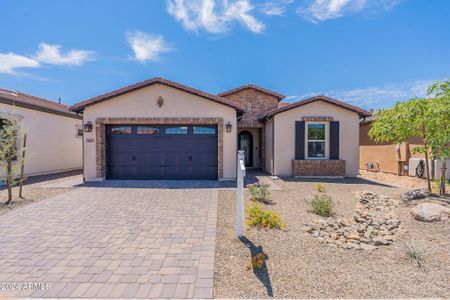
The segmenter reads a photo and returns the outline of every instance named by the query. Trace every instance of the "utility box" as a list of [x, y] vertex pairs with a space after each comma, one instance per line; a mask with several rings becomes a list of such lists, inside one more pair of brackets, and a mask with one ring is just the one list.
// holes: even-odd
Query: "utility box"
[[[431, 177], [432, 179], [439, 178], [440, 178], [441, 173], [441, 169], [442, 163], [440, 159], [435, 159], [433, 165], [433, 160], [429, 160], [430, 171]], [[416, 176], [416, 169], [420, 162], [422, 160], [423, 160], [425, 164], [425, 159], [421, 158], [410, 158], [409, 161], [409, 176]], [[450, 159], [448, 160], [447, 161], [446, 178], [449, 179], [450, 177]]]

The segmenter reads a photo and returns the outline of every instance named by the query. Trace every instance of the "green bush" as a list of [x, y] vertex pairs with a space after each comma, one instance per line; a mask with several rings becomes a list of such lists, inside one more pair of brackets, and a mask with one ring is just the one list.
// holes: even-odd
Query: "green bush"
[[249, 187], [249, 191], [252, 196], [252, 200], [254, 201], [267, 202], [268, 198], [268, 197], [270, 194], [269, 189], [269, 185], [267, 184], [263, 184], [258, 182], [257, 184], [251, 185]]
[[255, 227], [271, 229], [284, 229], [285, 225], [281, 223], [280, 217], [279, 217], [278, 213], [274, 212], [270, 210], [264, 210], [261, 204], [254, 203], [247, 209], [247, 213], [248, 217], [247, 216], [246, 224], [250, 226]]
[[333, 201], [331, 197], [326, 195], [315, 195], [313, 200], [310, 203], [311, 208], [314, 213], [321, 216], [326, 217], [328, 217], [332, 215], [333, 205]]

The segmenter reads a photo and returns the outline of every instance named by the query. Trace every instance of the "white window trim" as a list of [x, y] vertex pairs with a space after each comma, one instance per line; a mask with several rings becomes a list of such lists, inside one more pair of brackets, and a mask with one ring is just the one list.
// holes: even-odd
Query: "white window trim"
[[[310, 160], [325, 160], [329, 159], [329, 122], [313, 121], [306, 121], [305, 124], [305, 159]], [[308, 125], [310, 125], [311, 124], [321, 124], [325, 125], [325, 141], [324, 139], [325, 145], [325, 156], [323, 157], [309, 157], [308, 154], [308, 142], [320, 141], [319, 142], [324, 141], [322, 140], [309, 140], [308, 137]]]

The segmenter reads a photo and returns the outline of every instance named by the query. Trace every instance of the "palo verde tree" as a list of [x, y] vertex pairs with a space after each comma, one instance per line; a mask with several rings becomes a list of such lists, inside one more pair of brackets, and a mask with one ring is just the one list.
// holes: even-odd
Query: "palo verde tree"
[[440, 82], [438, 81], [434, 82], [428, 89], [428, 94], [431, 98], [429, 102], [429, 106], [427, 118], [428, 128], [429, 132], [428, 137], [428, 142], [431, 148], [431, 153], [436, 157], [440, 157], [442, 164], [441, 163], [440, 185], [439, 190], [440, 194], [445, 194], [445, 192], [447, 161], [450, 157], [450, 80]]
[[22, 161], [18, 154], [18, 137], [20, 134], [20, 125], [18, 120], [12, 116], [5, 114], [0, 114], [0, 179], [6, 182], [8, 189], [8, 201], [4, 204], [9, 204], [12, 200], [12, 186], [16, 183], [16, 179], [19, 175]]
[[[374, 116], [374, 121], [368, 135], [376, 142], [384, 142], [401, 143], [412, 137], [420, 137], [423, 141], [423, 145], [414, 148], [412, 152], [419, 153], [423, 153], [425, 157], [425, 170], [428, 188], [431, 192], [431, 188], [429, 156], [436, 157], [447, 158], [449, 153], [448, 150], [448, 128], [443, 130], [444, 127], [450, 127], [448, 99], [445, 95], [446, 90], [448, 94], [448, 81], [442, 83], [436, 82], [429, 88], [428, 92], [429, 98], [416, 98], [403, 102], [398, 102], [392, 108], [379, 110]], [[445, 173], [444, 175], [444, 184], [445, 182]], [[441, 187], [441, 193], [443, 192]]]

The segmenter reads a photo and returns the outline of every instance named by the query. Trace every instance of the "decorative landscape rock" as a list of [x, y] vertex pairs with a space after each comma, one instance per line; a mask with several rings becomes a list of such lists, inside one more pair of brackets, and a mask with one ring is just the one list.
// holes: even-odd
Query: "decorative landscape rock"
[[409, 191], [401, 194], [401, 199], [404, 201], [409, 201], [427, 198], [429, 195], [430, 197], [430, 193], [428, 189], [417, 189], [415, 190]]
[[450, 215], [450, 208], [446, 207], [443, 205], [436, 203], [428, 202], [424, 202], [426, 203], [421, 203], [417, 205], [411, 209], [411, 213], [416, 220], [426, 222], [431, 222], [440, 221], [441, 219]]
[[379, 246], [390, 245], [395, 239], [400, 230], [400, 220], [393, 214], [392, 209], [394, 205], [390, 198], [382, 195], [378, 195], [371, 192], [363, 192], [358, 195], [359, 199], [358, 207], [354, 212], [351, 219], [343, 218], [333, 219], [335, 218], [321, 218], [312, 224], [305, 225], [305, 231], [309, 233], [314, 237], [321, 241], [341, 248], [350, 249], [365, 250], [369, 251], [377, 249]]

